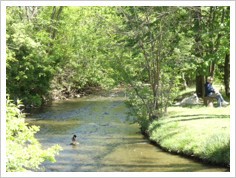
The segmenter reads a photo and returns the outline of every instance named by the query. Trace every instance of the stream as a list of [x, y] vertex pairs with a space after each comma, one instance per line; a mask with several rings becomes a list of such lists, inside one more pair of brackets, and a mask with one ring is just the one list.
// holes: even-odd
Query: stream
[[[44, 149], [56, 144], [60, 144], [63, 149], [56, 157], [57, 163], [46, 162], [42, 164], [41, 169], [46, 172], [225, 172], [227, 168], [218, 167], [209, 165], [187, 158], [165, 152], [159, 148], [149, 143], [140, 132], [139, 126], [132, 122], [132, 118], [127, 119], [127, 115], [128, 109], [124, 103], [125, 97], [117, 95], [112, 95], [108, 96], [88, 96], [80, 98], [54, 102], [50, 107], [46, 107], [36, 110], [27, 119], [27, 123], [40, 126], [40, 131], [36, 134], [36, 138], [40, 141]], [[78, 145], [70, 145], [73, 134], [77, 134]]]

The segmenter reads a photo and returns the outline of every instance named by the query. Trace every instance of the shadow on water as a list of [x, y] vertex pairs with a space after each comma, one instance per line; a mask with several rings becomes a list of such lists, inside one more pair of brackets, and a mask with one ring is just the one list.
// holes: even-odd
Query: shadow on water
[[[31, 124], [40, 126], [40, 131], [35, 135], [42, 144], [44, 148], [57, 144], [61, 145], [63, 149], [57, 157], [56, 155], [57, 163], [46, 162], [42, 164], [42, 170], [48, 172], [221, 172], [228, 171], [224, 168], [211, 166], [177, 155], [170, 154], [163, 151], [155, 145], [151, 144], [140, 133], [139, 126], [131, 123], [127, 121], [127, 114], [128, 110], [124, 103], [124, 98], [114, 97], [87, 97], [66, 101], [55, 102], [51, 107], [44, 108], [39, 111], [36, 111], [26, 120]], [[72, 134], [77, 134], [79, 145], [74, 146], [70, 145]]]

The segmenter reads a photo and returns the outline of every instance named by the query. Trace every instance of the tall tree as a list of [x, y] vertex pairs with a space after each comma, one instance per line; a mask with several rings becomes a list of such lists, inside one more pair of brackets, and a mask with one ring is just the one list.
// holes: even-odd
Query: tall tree
[[118, 32], [122, 34], [124, 38], [121, 38], [120, 42], [125, 48], [119, 60], [120, 67], [119, 68], [124, 76], [125, 81], [131, 85], [140, 100], [137, 110], [141, 108], [145, 111], [142, 117], [145, 117], [145, 112], [149, 119], [161, 117], [166, 111], [173, 97], [178, 90], [179, 78], [178, 74], [181, 69], [183, 63], [186, 56], [185, 55], [189, 56], [187, 51], [191, 49], [187, 46], [190, 41], [182, 35], [183, 31], [181, 22], [186, 20], [186, 12], [183, 8], [171, 7], [127, 7], [123, 8], [118, 8], [119, 12], [123, 19], [124, 23]]
[[24, 8], [8, 7], [7, 10], [7, 91], [13, 99], [19, 98], [22, 99], [26, 105], [33, 105], [37, 106], [41, 105], [43, 100], [43, 96], [48, 92], [50, 79], [52, 75], [52, 66], [50, 66], [51, 61], [47, 60], [46, 46], [38, 39], [37, 32], [35, 29], [35, 24], [39, 23], [43, 19], [36, 19], [38, 14], [30, 15], [28, 8]]
[[[201, 7], [195, 7], [193, 11], [194, 22], [195, 44], [195, 55], [197, 59], [198, 61], [199, 59], [199, 63], [203, 63], [203, 53], [202, 36], [202, 16]], [[204, 65], [198, 65], [196, 71], [196, 92], [198, 96], [202, 97], [204, 94], [204, 87], [203, 89], [204, 83], [204, 76], [203, 71], [205, 70], [201, 67]]]
[[[218, 7], [212, 6], [210, 7], [195, 7], [193, 10], [193, 16], [195, 20], [194, 26], [195, 42], [195, 51], [196, 61], [200, 61], [197, 63], [196, 80], [196, 91], [199, 96], [204, 96], [204, 89], [203, 84], [204, 86], [205, 77], [209, 75], [213, 77], [215, 73], [216, 68], [224, 61], [225, 57], [225, 50], [229, 47], [226, 41], [228, 40], [229, 34], [229, 24], [227, 24], [229, 17], [229, 11], [227, 11], [227, 7]], [[219, 75], [218, 78], [222, 78]]]

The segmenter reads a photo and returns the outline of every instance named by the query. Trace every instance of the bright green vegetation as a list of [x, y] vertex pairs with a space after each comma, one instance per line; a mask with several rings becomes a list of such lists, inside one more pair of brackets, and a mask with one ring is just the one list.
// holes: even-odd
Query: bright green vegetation
[[7, 111], [6, 126], [7, 124], [6, 133], [6, 170], [9, 172], [15, 172], [30, 171], [37, 170], [42, 162], [48, 160], [55, 163], [55, 155], [58, 154], [61, 149], [59, 145], [52, 146], [46, 150], [42, 149], [42, 147], [35, 137], [35, 133], [39, 131], [39, 127], [35, 126], [28, 127], [25, 121], [25, 115], [21, 112], [19, 108], [22, 105], [17, 105], [13, 104], [11, 100], [7, 100], [7, 105], [6, 107]]
[[164, 117], [157, 121], [153, 121], [148, 128], [148, 132], [151, 140], [158, 143], [161, 147], [170, 152], [181, 153], [185, 155], [192, 156], [196, 157], [208, 162], [229, 166], [230, 162], [230, 107], [220, 108], [208, 108], [200, 106], [190, 108], [188, 107], [170, 107], [168, 116]]
[[164, 125], [161, 121], [169, 119], [164, 117], [180, 92], [190, 86], [194, 86], [195, 90], [199, 97], [204, 96], [203, 86], [207, 76], [214, 76], [217, 82], [223, 85], [222, 93], [229, 98], [230, 94], [230, 75], [230, 49], [230, 7], [222, 6], [198, 7], [158, 6], [154, 7], [146, 6], [126, 6], [101, 7], [97, 6], [85, 7], [42, 6], [12, 7], [8, 6], [6, 10], [6, 48], [7, 54], [6, 65], [7, 69], [6, 73], [7, 94], [15, 103], [19, 98], [26, 108], [39, 107], [50, 102], [55, 99], [62, 99], [81, 96], [92, 91], [89, 89], [109, 89], [121, 85], [127, 89], [127, 93], [130, 97], [128, 103], [131, 109], [131, 113], [142, 127], [142, 131], [146, 131], [146, 127], [154, 120]]
[[230, 11], [229, 7], [133, 7], [77, 7], [35, 6], [33, 7], [7, 7], [6, 31], [7, 51], [7, 92], [12, 100], [20, 99], [28, 107], [38, 107], [54, 99], [62, 99], [79, 95], [86, 93], [90, 87], [109, 89], [120, 84], [132, 87], [133, 99], [137, 97], [140, 101], [141, 107], [149, 118], [161, 117], [181, 90], [196, 83], [196, 92], [199, 96], [203, 96], [202, 86], [206, 77], [210, 75], [224, 85], [225, 93], [229, 97], [229, 47]]

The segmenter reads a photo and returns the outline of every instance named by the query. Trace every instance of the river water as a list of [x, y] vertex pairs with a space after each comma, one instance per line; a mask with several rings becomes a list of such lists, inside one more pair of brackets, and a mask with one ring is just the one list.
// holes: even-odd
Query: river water
[[[167, 153], [148, 142], [140, 132], [139, 126], [131, 121], [131, 118], [127, 119], [127, 114], [128, 110], [124, 103], [124, 97], [114, 96], [109, 96], [105, 97], [99, 96], [91, 96], [81, 98], [55, 102], [50, 106], [36, 111], [27, 118], [27, 123], [40, 126], [40, 131], [36, 134], [36, 138], [40, 141], [44, 149], [58, 143], [64, 149], [56, 157], [57, 163], [46, 162], [42, 164], [42, 171], [49, 172], [226, 172], [226, 168], [211, 166], [189, 159], [180, 156]], [[74, 146], [70, 145], [73, 134], [76, 134], [79, 144]]]

